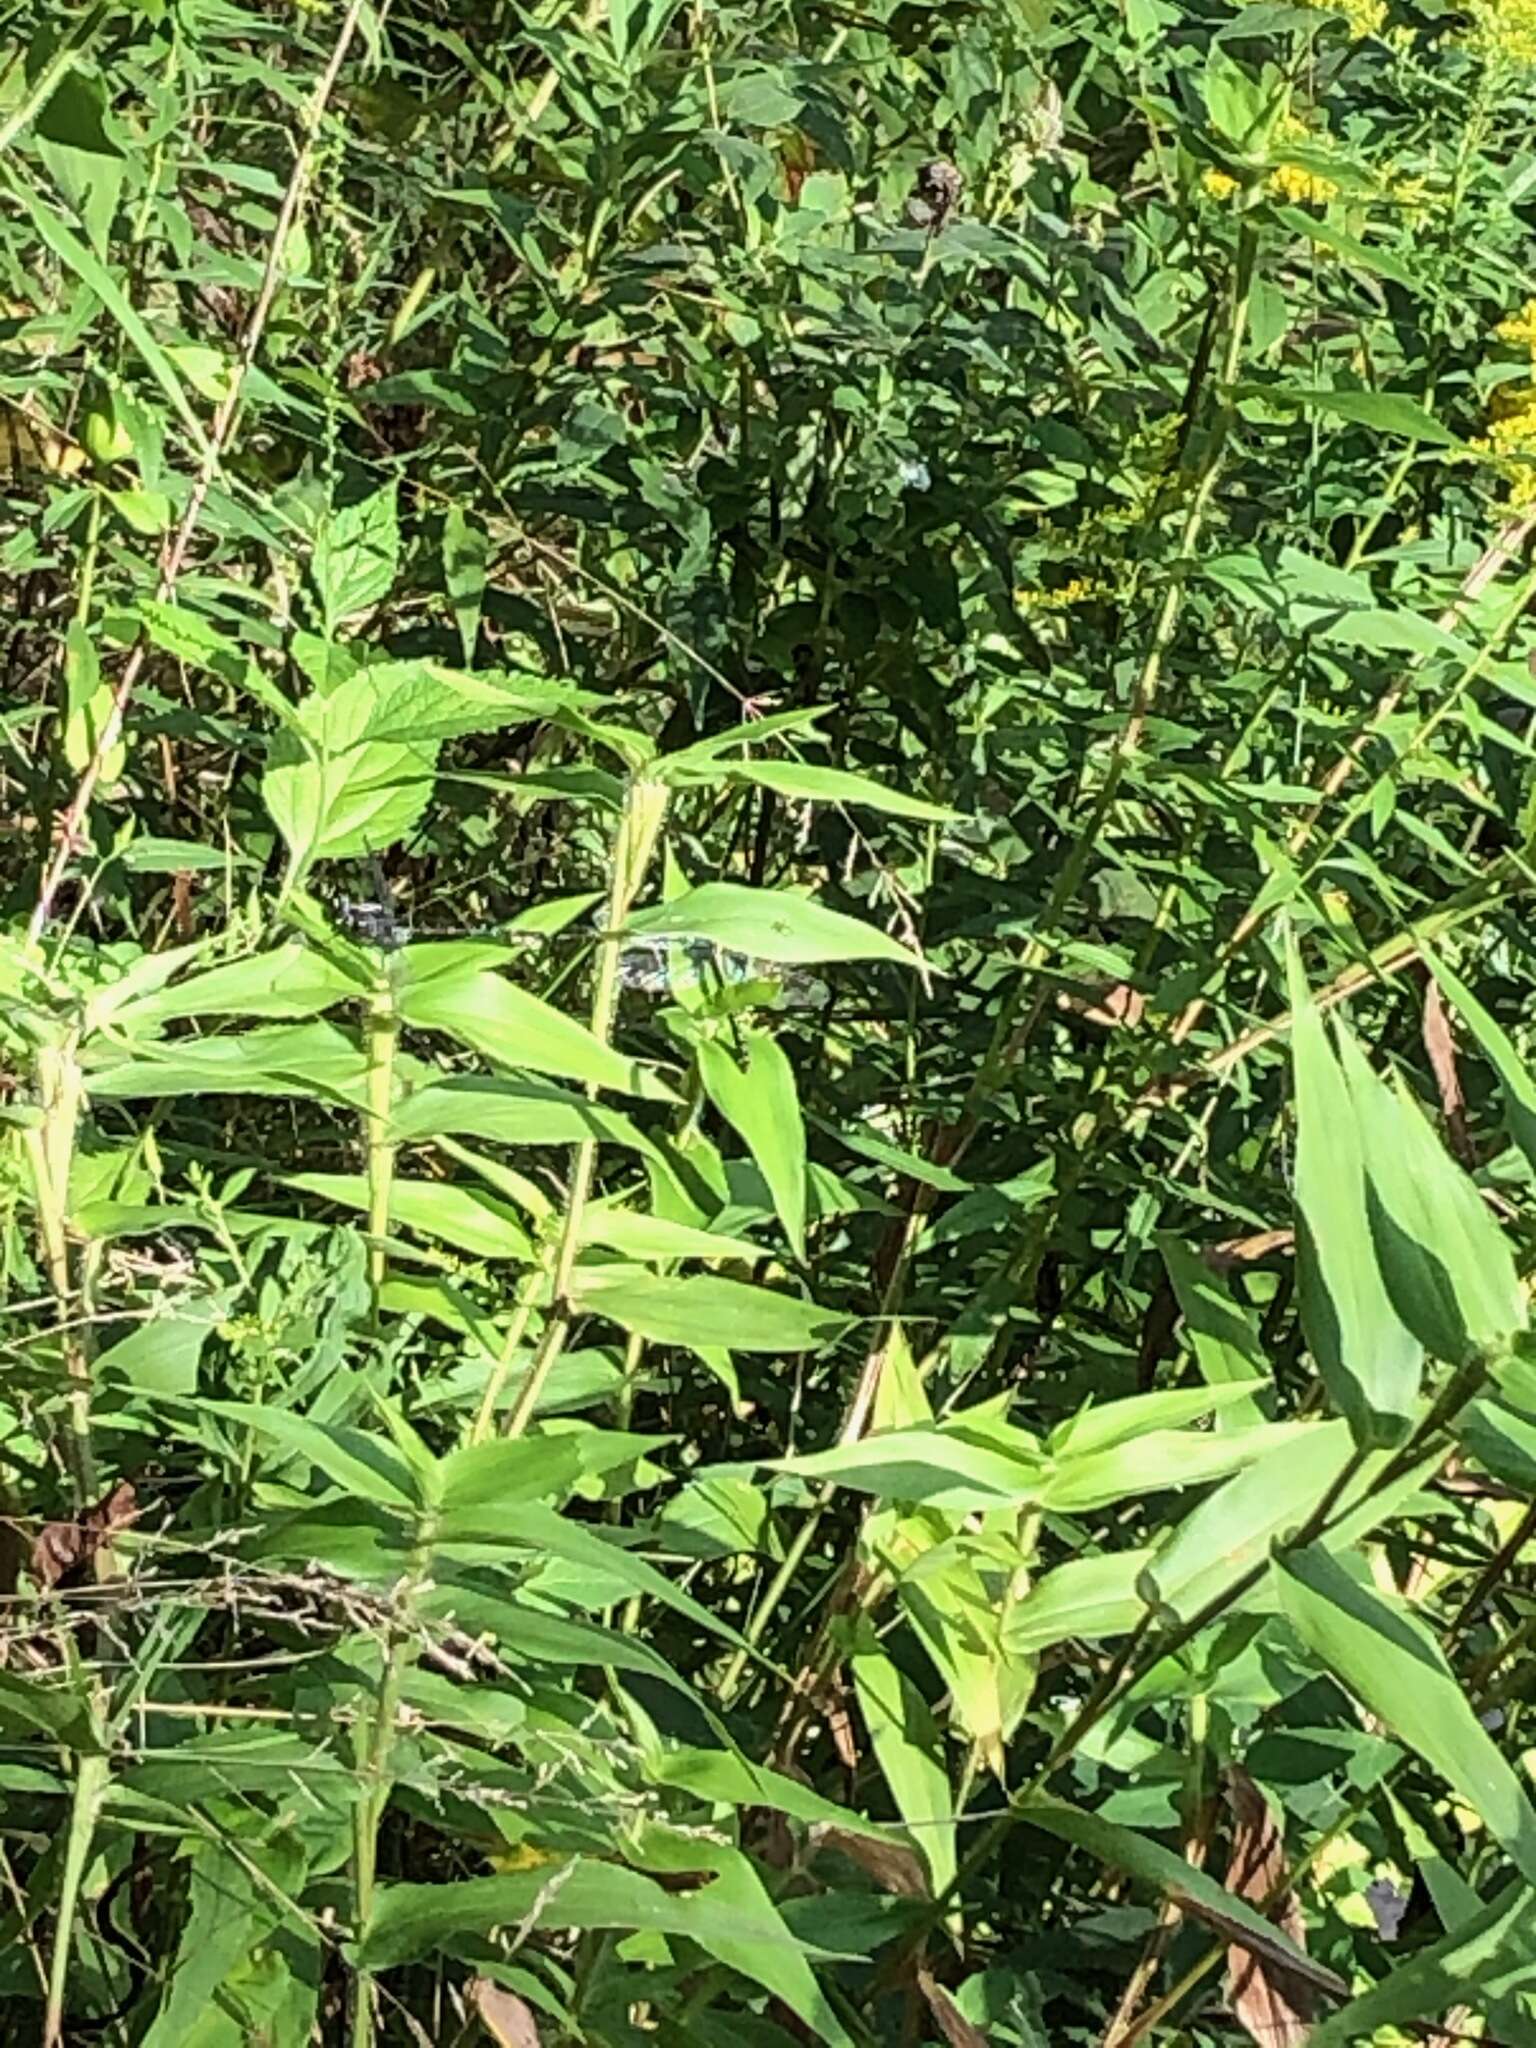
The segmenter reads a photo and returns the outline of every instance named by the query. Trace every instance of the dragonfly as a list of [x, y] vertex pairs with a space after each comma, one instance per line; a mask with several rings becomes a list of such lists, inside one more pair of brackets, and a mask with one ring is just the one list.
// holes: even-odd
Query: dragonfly
[[[723, 1010], [758, 1008], [781, 1010], [821, 1008], [832, 999], [827, 982], [799, 967], [770, 961], [720, 945], [704, 936], [680, 935], [659, 939], [637, 938], [624, 941], [619, 956], [619, 981], [624, 989], [655, 998], [710, 999]], [[338, 928], [355, 941], [387, 954], [399, 953], [415, 939], [467, 939], [497, 937], [520, 940], [531, 946], [550, 944], [550, 935], [509, 932], [505, 926], [418, 928], [402, 909], [377, 858], [370, 862], [373, 895], [364, 898], [338, 894], [332, 912]]]

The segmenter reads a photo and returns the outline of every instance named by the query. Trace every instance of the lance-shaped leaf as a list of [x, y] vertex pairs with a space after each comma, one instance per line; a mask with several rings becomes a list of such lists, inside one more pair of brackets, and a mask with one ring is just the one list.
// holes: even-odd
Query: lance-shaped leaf
[[1348, 1420], [1356, 1441], [1365, 1446], [1399, 1442], [1406, 1435], [1423, 1365], [1422, 1345], [1400, 1320], [1380, 1271], [1370, 1225], [1363, 1148], [1348, 1087], [1293, 951], [1290, 968], [1293, 1020], [1292, 1043], [1298, 1131], [1295, 1174], [1298, 1273], [1302, 1318], [1310, 1348], [1334, 1402]]
[[1456, 1366], [1475, 1356], [1501, 1357], [1526, 1323], [1525, 1303], [1508, 1243], [1468, 1176], [1450, 1156], [1400, 1085], [1389, 1087], [1373, 1071], [1350, 1034], [1339, 1031], [1341, 1057], [1365, 1164], [1367, 1208], [1377, 1264], [1397, 1315], [1430, 1352]]
[[1315, 1545], [1275, 1560], [1283, 1610], [1323, 1664], [1471, 1807], [1528, 1881], [1536, 1882], [1536, 1813], [1518, 1776], [1485, 1729], [1433, 1636], [1411, 1613], [1353, 1577], [1337, 1559]]

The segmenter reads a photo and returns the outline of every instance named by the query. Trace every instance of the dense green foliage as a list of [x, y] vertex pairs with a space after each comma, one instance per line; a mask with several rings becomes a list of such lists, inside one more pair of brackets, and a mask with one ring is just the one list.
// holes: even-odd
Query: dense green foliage
[[1530, 2041], [1536, 2026], [1536, 1821], [1527, 1768], [1536, 1560], [1535, 956], [1529, 934], [1536, 713], [1536, 8], [1527, 0], [938, 0], [551, 0], [19, 1], [0, 78], [1, 622], [0, 1125], [0, 2039], [138, 2048], [466, 2043], [875, 2048]]

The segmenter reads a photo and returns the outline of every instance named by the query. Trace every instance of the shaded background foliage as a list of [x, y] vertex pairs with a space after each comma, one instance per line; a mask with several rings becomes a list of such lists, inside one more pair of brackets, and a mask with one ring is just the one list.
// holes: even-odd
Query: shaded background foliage
[[[1530, 1425], [1519, 1369], [1460, 1419], [1430, 1399], [1517, 1333], [1470, 1326], [1464, 1272], [1426, 1338], [1386, 1254], [1382, 1320], [1438, 1362], [1379, 1441], [1384, 1387], [1299, 1313], [1291, 1214], [1299, 1166], [1285, 949], [1437, 1119], [1527, 1268], [1530, 816], [1533, 80], [1520, 7], [985, 4], [242, 7], [9, 8], [3, 172], [6, 662], [7, 1368], [9, 1947], [4, 1987], [23, 2035], [142, 2042], [447, 2038], [535, 2023], [549, 2040], [1128, 2041], [1298, 2040], [1287, 1949], [1256, 1992], [1201, 1974], [1233, 1932], [1197, 1881], [1206, 1862], [1255, 1907], [1289, 1870], [1326, 2005], [1487, 1917], [1509, 1839], [1466, 1785], [1522, 1748]], [[875, 937], [785, 944], [817, 989], [628, 988], [604, 1018], [602, 911], [718, 881], [810, 894]], [[1429, 1737], [1394, 1728], [1391, 1706], [1326, 1633], [1369, 1574], [1428, 1614], [1460, 1681]], [[543, 1077], [509, 1162], [498, 1127], [430, 1123], [391, 1207], [364, 1103], [485, 1070]], [[303, 842], [290, 709], [344, 699], [387, 698], [358, 824]], [[1335, 2038], [1472, 2004], [1492, 2039], [1519, 2039], [1525, 1949], [1503, 1930]], [[428, 992], [430, 945], [520, 918], [509, 979], [595, 1027], [579, 1044], [475, 982]], [[575, 1281], [549, 1275], [583, 1176], [624, 1215], [736, 1242], [586, 1237]], [[421, 943], [392, 954], [336, 934], [336, 902], [373, 896], [372, 853]], [[899, 1469], [852, 1487], [835, 1448], [875, 1386], [875, 1429], [919, 1431]], [[1304, 1543], [1250, 1600], [1241, 1569], [1350, 1507], [1344, 1591]], [[537, 1433], [472, 1442], [500, 1353]], [[725, 772], [742, 760], [868, 777], [896, 806], [833, 785]], [[1073, 1800], [1060, 1832], [1006, 1822], [1007, 1792]], [[1332, 1097], [1326, 1037], [1310, 1078], [1337, 1115], [1386, 1116], [1359, 1080]], [[217, 462], [201, 441], [231, 399], [265, 276], [274, 284]], [[623, 840], [659, 777], [667, 820], [626, 871]], [[1341, 1197], [1330, 1239], [1370, 1266], [1380, 1246]], [[390, 1273], [354, 1224], [384, 1186]], [[1427, 945], [1481, 1004], [1430, 999]], [[441, 671], [494, 679], [504, 698], [468, 711]], [[633, 1123], [592, 1124], [581, 1086], [618, 1093]], [[121, 741], [107, 707], [138, 662]], [[62, 883], [38, 885], [63, 818]]]

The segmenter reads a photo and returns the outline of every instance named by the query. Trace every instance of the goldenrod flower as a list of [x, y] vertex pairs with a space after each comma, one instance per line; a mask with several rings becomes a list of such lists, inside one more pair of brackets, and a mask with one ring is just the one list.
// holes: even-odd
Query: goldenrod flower
[[1491, 398], [1488, 436], [1471, 444], [1490, 458], [1509, 482], [1509, 507], [1520, 511], [1536, 505], [1536, 384], [1497, 387]]
[[1270, 188], [1293, 203], [1301, 205], [1311, 203], [1325, 205], [1339, 194], [1340, 186], [1326, 175], [1313, 172], [1296, 163], [1284, 162], [1272, 172], [1268, 181]]
[[1064, 584], [1053, 589], [1019, 590], [1015, 592], [1015, 601], [1022, 610], [1060, 610], [1069, 608], [1110, 594], [1110, 587], [1102, 582], [1082, 577], [1074, 577]]
[[1204, 190], [1210, 197], [1219, 201], [1227, 201], [1241, 190], [1239, 181], [1218, 168], [1210, 167], [1204, 171], [1201, 182]]
[[1536, 299], [1528, 299], [1519, 313], [1510, 317], [1499, 323], [1495, 330], [1498, 337], [1513, 346], [1526, 347], [1532, 360], [1536, 364]]
[[1474, 45], [1488, 57], [1523, 66], [1536, 64], [1536, 0], [1471, 0]]
[[1401, 209], [1404, 220], [1411, 225], [1420, 224], [1435, 208], [1445, 205], [1445, 195], [1431, 188], [1426, 178], [1416, 177], [1394, 181], [1385, 187], [1383, 196]]
[[[1287, 161], [1282, 163], [1269, 175], [1268, 184], [1271, 190], [1298, 205], [1310, 204], [1325, 205], [1338, 195], [1340, 186], [1325, 174], [1309, 170], [1301, 164]], [[1280, 136], [1294, 141], [1309, 142], [1316, 139], [1306, 122], [1294, 114], [1287, 114], [1280, 126]]]

